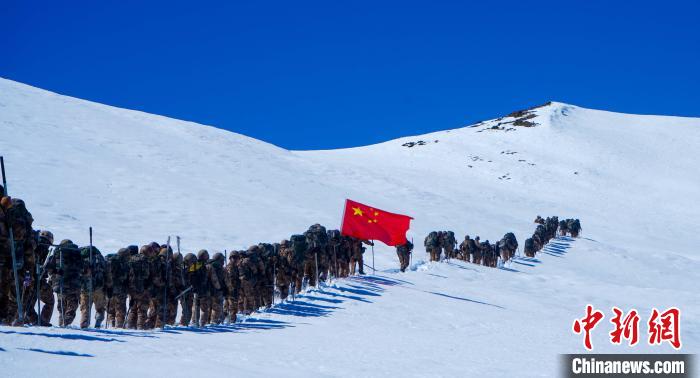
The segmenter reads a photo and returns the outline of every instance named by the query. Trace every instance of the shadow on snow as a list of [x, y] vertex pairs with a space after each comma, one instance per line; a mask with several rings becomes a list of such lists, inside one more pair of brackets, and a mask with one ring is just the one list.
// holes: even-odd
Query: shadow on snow
[[76, 357], [94, 357], [94, 355], [88, 354], [84, 354], [75, 352], [67, 351], [52, 351], [44, 350], [36, 348], [18, 348], [19, 350], [23, 350], [42, 353], [57, 355], [69, 356]]

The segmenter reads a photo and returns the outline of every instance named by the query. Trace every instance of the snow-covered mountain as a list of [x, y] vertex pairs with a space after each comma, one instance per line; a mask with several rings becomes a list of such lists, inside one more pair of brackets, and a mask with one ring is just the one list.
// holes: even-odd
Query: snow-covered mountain
[[[636, 308], [645, 318], [653, 308], [679, 307], [683, 312], [683, 352], [698, 352], [700, 339], [697, 292], [700, 266], [696, 229], [700, 222], [700, 119], [620, 114], [553, 103], [462, 128], [397, 139], [365, 147], [323, 151], [291, 151], [217, 128], [88, 102], [0, 79], [0, 152], [6, 160], [10, 194], [25, 199], [38, 227], [52, 230], [57, 238], [86, 243], [88, 225], [95, 228], [95, 244], [107, 253], [123, 246], [181, 235], [185, 251], [239, 249], [261, 241], [278, 241], [317, 222], [338, 229], [345, 197], [415, 217], [409, 234], [418, 244], [411, 273], [395, 273], [396, 255], [390, 247], [376, 247], [377, 277], [356, 278], [307, 296], [303, 303], [257, 315], [260, 326], [199, 333], [190, 331], [87, 333], [79, 331], [0, 328], [0, 360], [17, 376], [29, 375], [25, 365], [46, 367], [45, 373], [67, 374], [72, 369], [116, 376], [130, 374], [161, 375], [153, 366], [169, 369], [177, 375], [217, 374], [231, 368], [237, 375], [306, 376], [444, 376], [485, 375], [549, 376], [556, 373], [557, 354], [582, 351], [581, 336], [572, 334], [571, 324], [589, 302], [609, 313], [612, 305], [625, 309]], [[431, 230], [449, 230], [494, 241], [512, 230], [521, 242], [532, 234], [534, 215], [581, 218], [583, 238], [557, 241], [534, 262], [518, 261], [506, 269], [490, 269], [461, 263], [427, 264], [421, 239]], [[638, 345], [633, 348], [609, 345], [609, 323], [595, 330], [594, 345], [598, 352], [670, 352], [673, 348]], [[202, 362], [215, 357], [216, 365]]]

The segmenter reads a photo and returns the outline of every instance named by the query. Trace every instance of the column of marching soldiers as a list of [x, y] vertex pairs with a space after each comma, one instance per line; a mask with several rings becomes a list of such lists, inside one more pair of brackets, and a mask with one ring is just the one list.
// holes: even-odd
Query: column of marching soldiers
[[[179, 306], [181, 315], [178, 324], [182, 326], [204, 326], [210, 324], [228, 324], [236, 321], [237, 314], [247, 314], [273, 305], [276, 297], [283, 300], [323, 281], [364, 273], [364, 245], [372, 242], [342, 235], [339, 230], [327, 230], [319, 224], [312, 225], [304, 234], [296, 234], [278, 243], [261, 243], [244, 250], [210, 254], [207, 250], [182, 255], [179, 236], [173, 249], [169, 237], [167, 243], [152, 242], [141, 246], [129, 245], [105, 256], [94, 245], [80, 247], [67, 238], [55, 245], [51, 231], [32, 229], [33, 219], [23, 200], [5, 195], [0, 201], [0, 324], [49, 326], [55, 306], [58, 312], [59, 326], [72, 325], [79, 308], [81, 314], [80, 328], [90, 327], [93, 305], [95, 310], [95, 328], [106, 327], [146, 329], [175, 325]], [[491, 267], [512, 259], [518, 247], [514, 233], [507, 233], [498, 243], [480, 242], [479, 237], [472, 239], [467, 235], [458, 248], [452, 231], [430, 232], [424, 243], [431, 261], [439, 261], [443, 250], [446, 259], [454, 258]], [[570, 219], [559, 222], [557, 217], [542, 219], [539, 215], [535, 221], [538, 225], [533, 237], [526, 240], [524, 250], [526, 256], [532, 257], [558, 232], [576, 237], [581, 229], [579, 221]], [[396, 247], [401, 272], [409, 266], [413, 244], [409, 241]], [[0, 184], [1, 193], [7, 193]]]
[[[425, 238], [424, 245], [430, 256], [430, 261], [441, 261], [441, 254], [447, 260], [454, 258], [467, 262], [490, 267], [496, 267], [507, 262], [513, 258], [518, 250], [518, 241], [512, 232], [506, 233], [502, 239], [493, 244], [488, 240], [481, 242], [479, 235], [472, 239], [469, 235], [458, 245], [453, 231], [432, 231]], [[536, 253], [543, 249], [545, 245], [559, 233], [562, 237], [567, 235], [576, 238], [582, 230], [579, 219], [568, 219], [559, 221], [558, 216], [548, 217], [544, 219], [538, 215], [534, 222], [538, 225], [532, 237], [525, 240], [523, 253], [527, 257], [535, 257]], [[400, 255], [401, 271], [406, 270]]]

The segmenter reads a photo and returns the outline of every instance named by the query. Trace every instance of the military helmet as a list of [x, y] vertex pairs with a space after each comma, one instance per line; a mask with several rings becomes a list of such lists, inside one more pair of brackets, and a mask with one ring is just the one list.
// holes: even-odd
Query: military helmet
[[70, 244], [74, 244], [73, 243], [70, 239], [65, 239], [61, 241], [59, 245], [62, 246]]
[[183, 257], [181, 253], [177, 252], [174, 252], [171, 257], [173, 261], [177, 262], [175, 263], [180, 263], [183, 261]]
[[197, 261], [197, 257], [192, 253], [187, 253], [184, 257], [183, 259], [186, 263], [191, 264], [195, 263]]
[[216, 252], [213, 256], [213, 258], [211, 259], [218, 261], [224, 261], [225, 257], [224, 257], [223, 253], [219, 252]]
[[89, 257], [90, 252], [90, 248], [92, 248], [93, 255], [96, 254], [100, 254], [101, 256], [101, 253], [97, 247], [93, 246], [92, 247], [88, 246], [85, 246], [81, 248], [81, 256], [85, 258], [88, 257]]
[[130, 250], [127, 248], [120, 248], [117, 253], [118, 256], [122, 257], [126, 257], [130, 256]]
[[203, 249], [197, 253], [197, 258], [200, 260], [208, 260], [209, 258], [209, 254], [207, 250]]
[[0, 204], [3, 208], [8, 209], [12, 206], [12, 201], [11, 197], [7, 196], [5, 196], [0, 200]]
[[154, 241], [147, 245], [149, 245], [153, 251], [157, 253], [160, 250], [161, 246], [160, 244]]
[[54, 240], [54, 236], [53, 235], [50, 231], [46, 230], [41, 230], [39, 233], [39, 241], [44, 243], [47, 244], [53, 244]]
[[289, 244], [289, 240], [285, 239], [281, 241], [280, 244], [281, 247], [287, 247]]
[[128, 250], [129, 254], [133, 256], [134, 255], [138, 254], [139, 250], [139, 247], [135, 245], [130, 245], [125, 248]]
[[142, 245], [139, 250], [139, 254], [150, 256], [152, 252], [152, 249], [150, 245]]

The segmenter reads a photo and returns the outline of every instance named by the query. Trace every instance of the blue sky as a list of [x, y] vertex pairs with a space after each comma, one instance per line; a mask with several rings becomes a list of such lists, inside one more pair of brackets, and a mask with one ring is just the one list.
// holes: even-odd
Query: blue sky
[[357, 146], [413, 134], [457, 127], [551, 100], [622, 112], [700, 116], [700, 6], [698, 2], [620, 2], [606, 1], [510, 2], [426, 1], [422, 2], [338, 1], [221, 1], [37, 1], [5, 0], [0, 3], [0, 76], [84, 99], [213, 125], [294, 149], [315, 149]]

